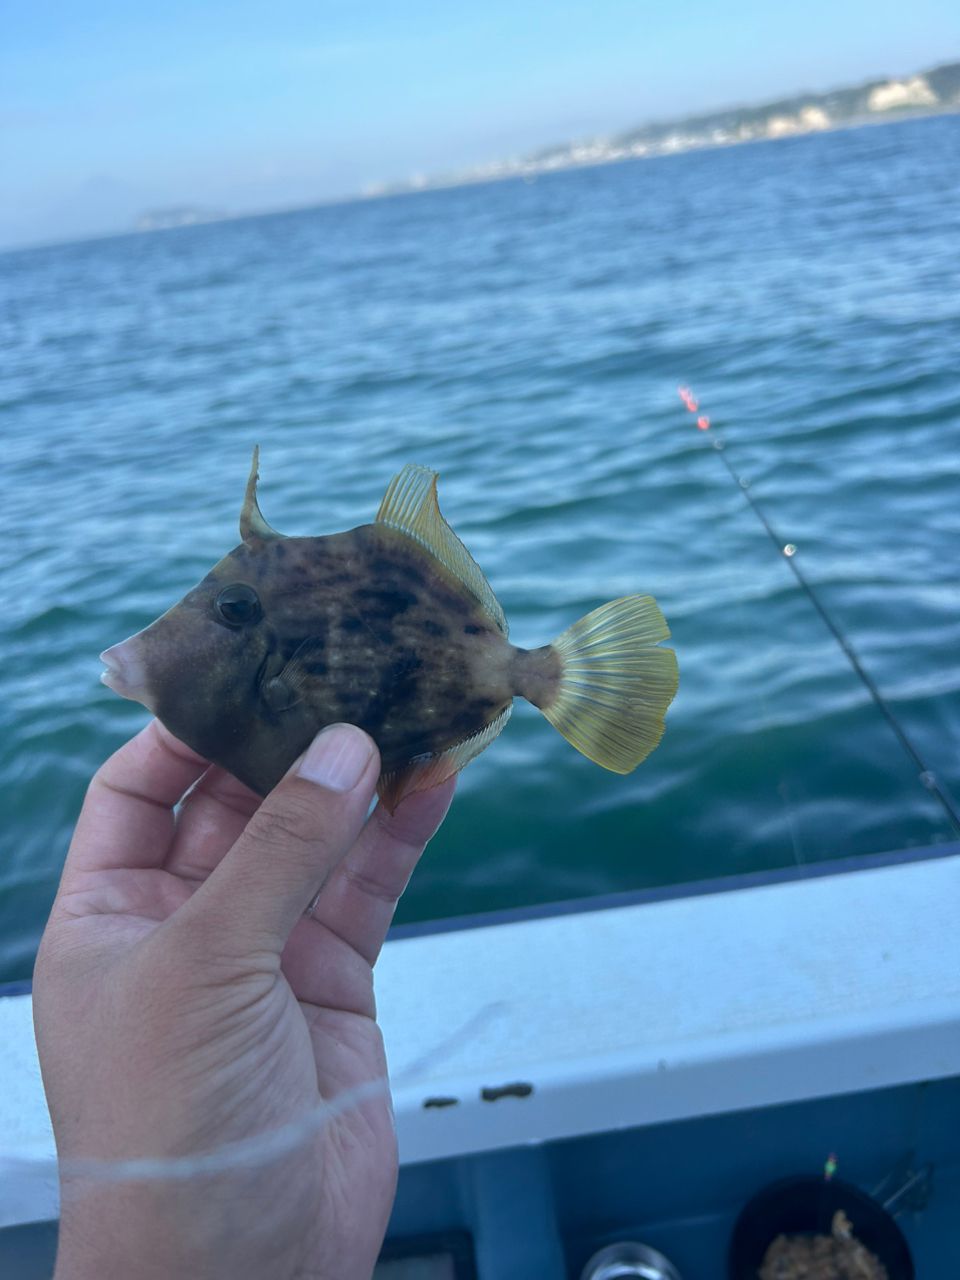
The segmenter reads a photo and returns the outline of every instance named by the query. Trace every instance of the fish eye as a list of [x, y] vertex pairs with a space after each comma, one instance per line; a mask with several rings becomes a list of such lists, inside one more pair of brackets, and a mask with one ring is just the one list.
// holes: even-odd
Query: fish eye
[[216, 599], [215, 607], [220, 618], [228, 625], [237, 628], [257, 622], [261, 615], [261, 607], [258, 595], [248, 584], [236, 583], [227, 586], [221, 590]]

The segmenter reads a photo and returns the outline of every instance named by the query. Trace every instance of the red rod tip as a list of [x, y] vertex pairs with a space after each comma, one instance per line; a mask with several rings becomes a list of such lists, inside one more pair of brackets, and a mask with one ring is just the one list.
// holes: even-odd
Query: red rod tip
[[679, 387], [678, 393], [685, 406], [690, 412], [695, 413], [698, 408], [698, 403], [689, 387]]

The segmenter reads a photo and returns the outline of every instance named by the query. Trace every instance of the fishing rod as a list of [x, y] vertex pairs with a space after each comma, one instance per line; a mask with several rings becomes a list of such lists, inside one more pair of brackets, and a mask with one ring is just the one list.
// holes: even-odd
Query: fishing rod
[[920, 783], [938, 800], [956, 834], [960, 837], [960, 811], [947, 790], [927, 764], [886, 701], [874, 680], [864, 667], [852, 645], [833, 618], [796, 561], [797, 547], [792, 543], [784, 543], [750, 490], [750, 482], [739, 475], [727, 456], [723, 441], [712, 428], [709, 417], [701, 413], [699, 404], [689, 387], [681, 386], [678, 393], [687, 410], [696, 416], [696, 427], [709, 435], [710, 443], [723, 465], [793, 574], [804, 593], [834, 638], [895, 735], [901, 747], [916, 767]]

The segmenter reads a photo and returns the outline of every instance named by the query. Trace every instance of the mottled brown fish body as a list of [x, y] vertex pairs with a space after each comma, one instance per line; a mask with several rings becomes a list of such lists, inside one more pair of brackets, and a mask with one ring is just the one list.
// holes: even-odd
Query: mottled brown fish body
[[[110, 686], [145, 703], [176, 736], [262, 794], [268, 792], [325, 724], [356, 723], [377, 741], [382, 761], [381, 795], [393, 806], [410, 790], [436, 784], [483, 749], [505, 725], [515, 695], [528, 697], [582, 750], [614, 769], [637, 756], [637, 748], [590, 729], [591, 707], [620, 699], [629, 714], [616, 713], [630, 731], [631, 716], [649, 718], [649, 708], [637, 706], [637, 670], [629, 689], [607, 679], [636, 652], [659, 720], [676, 684], [673, 654], [651, 647], [667, 630], [649, 596], [602, 607], [551, 645], [528, 651], [510, 645], [502, 611], [480, 571], [439, 513], [433, 473], [407, 467], [389, 488], [376, 523], [324, 537], [281, 537], [265, 523], [256, 505], [256, 457], [241, 521], [242, 542], [212, 569], [204, 580], [148, 629], [104, 654]], [[623, 606], [635, 634], [624, 636]], [[611, 619], [592, 620], [613, 608]]]
[[[507, 708], [516, 694], [514, 656], [522, 654], [503, 637], [460, 582], [401, 533], [385, 526], [365, 525], [351, 531], [326, 537], [277, 539], [252, 548], [243, 543], [220, 562], [200, 585], [141, 637], [151, 647], [150, 663], [158, 672], [169, 663], [169, 678], [157, 680], [156, 714], [176, 735], [196, 741], [198, 712], [215, 692], [219, 714], [199, 717], [208, 725], [197, 748], [264, 795], [323, 725], [339, 722], [357, 723], [377, 741], [385, 773], [399, 769], [418, 756], [435, 756], [484, 729]], [[183, 667], [177, 631], [189, 621], [179, 610], [209, 611], [209, 600], [237, 580], [251, 584], [260, 599], [264, 620], [260, 627], [227, 634], [228, 649]], [[278, 757], [274, 730], [283, 726], [286, 750]], [[266, 731], [258, 733], [251, 717], [258, 710]]]

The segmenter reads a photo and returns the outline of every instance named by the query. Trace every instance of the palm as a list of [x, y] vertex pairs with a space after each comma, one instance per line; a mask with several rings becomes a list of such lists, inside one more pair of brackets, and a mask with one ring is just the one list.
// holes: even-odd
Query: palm
[[[155, 724], [127, 747], [126, 773], [117, 755], [91, 788], [44, 946], [48, 954], [61, 948], [82, 959], [72, 1000], [87, 1001], [89, 971], [133, 993], [127, 1006], [115, 998], [109, 1013], [152, 1047], [152, 1064], [176, 1104], [166, 1123], [170, 1150], [203, 1156], [239, 1142], [248, 1160], [251, 1141], [293, 1134], [292, 1148], [283, 1168], [294, 1206], [308, 1204], [311, 1212], [299, 1242], [312, 1275], [325, 1253], [332, 1263], [366, 1218], [386, 1220], [395, 1176], [395, 1154], [382, 1041], [375, 1020], [372, 969], [398, 898], [416, 859], [449, 803], [451, 786], [411, 798], [393, 818], [377, 809], [344, 859], [331, 871], [311, 915], [296, 922], [280, 957], [267, 947], [239, 956], [219, 947], [217, 929], [207, 929], [199, 951], [183, 944], [177, 933], [198, 891], [216, 871], [261, 801], [217, 767], [207, 768], [174, 812], [173, 806], [205, 764]], [[142, 777], [152, 769], [155, 788], [149, 796], [142, 791]], [[141, 998], [146, 986], [152, 996], [146, 1009]]]

